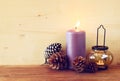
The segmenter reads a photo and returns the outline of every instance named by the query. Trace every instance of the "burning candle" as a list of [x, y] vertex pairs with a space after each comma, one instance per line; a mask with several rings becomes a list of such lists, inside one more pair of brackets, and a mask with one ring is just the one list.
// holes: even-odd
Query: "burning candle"
[[77, 27], [81, 24], [80, 23], [79, 21], [75, 26], [75, 29], [68, 30], [66, 34], [66, 42], [67, 44], [66, 43], [67, 47], [66, 51], [67, 49], [67, 54], [69, 61], [69, 69], [73, 69], [72, 65], [73, 61], [75, 58], [75, 57], [80, 56], [81, 56], [85, 57], [86, 55], [86, 42], [85, 35], [85, 31], [80, 30], [79, 31]]
[[103, 60], [99, 60], [97, 64], [100, 65], [104, 65], [104, 64]]

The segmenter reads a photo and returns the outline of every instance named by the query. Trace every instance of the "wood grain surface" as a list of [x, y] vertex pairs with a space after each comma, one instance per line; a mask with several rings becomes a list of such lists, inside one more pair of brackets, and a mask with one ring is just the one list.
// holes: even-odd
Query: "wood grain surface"
[[120, 66], [113, 66], [109, 67], [109, 69], [108, 70], [100, 71], [99, 71], [95, 73], [79, 73], [69, 70], [60, 71], [56, 70], [53, 70], [48, 67], [48, 65], [34, 65], [29, 66], [0, 66], [0, 81], [119, 81], [120, 79]]

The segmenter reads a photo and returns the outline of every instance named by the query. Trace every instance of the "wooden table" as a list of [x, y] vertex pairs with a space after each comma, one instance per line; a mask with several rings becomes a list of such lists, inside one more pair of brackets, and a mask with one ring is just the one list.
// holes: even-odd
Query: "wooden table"
[[68, 70], [60, 71], [56, 70], [52, 70], [46, 65], [39, 65], [41, 66], [33, 65], [35, 66], [31, 65], [33, 66], [0, 66], [0, 81], [120, 81], [120, 66], [113, 66], [109, 67], [109, 69], [108, 70], [100, 71], [99, 71], [95, 73], [78, 73], [74, 71]]

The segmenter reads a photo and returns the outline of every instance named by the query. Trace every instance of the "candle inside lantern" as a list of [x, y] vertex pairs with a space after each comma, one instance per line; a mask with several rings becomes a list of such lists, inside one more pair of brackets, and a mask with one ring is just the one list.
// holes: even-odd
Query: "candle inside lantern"
[[104, 65], [104, 64], [103, 60], [99, 60], [97, 64], [98, 65]]
[[81, 56], [85, 57], [86, 55], [85, 56], [86, 52], [86, 42], [85, 35], [85, 31], [80, 30], [79, 31], [77, 27], [81, 24], [80, 23], [79, 21], [75, 26], [75, 29], [68, 30], [66, 34], [66, 38], [67, 42], [66, 41], [67, 45], [67, 50], [66, 48], [67, 52], [67, 55], [69, 59], [69, 69], [73, 69], [72, 65], [73, 61], [75, 58], [76, 57]]

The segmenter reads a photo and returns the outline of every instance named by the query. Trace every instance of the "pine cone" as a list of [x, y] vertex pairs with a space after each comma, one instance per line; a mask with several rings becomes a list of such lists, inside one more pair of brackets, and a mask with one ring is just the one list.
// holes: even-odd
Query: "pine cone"
[[66, 55], [62, 52], [57, 52], [53, 54], [52, 54], [48, 60], [49, 66], [53, 69], [62, 70], [63, 69], [67, 69], [68, 65], [68, 61], [66, 60], [68, 60]]
[[44, 63], [47, 63], [47, 59], [54, 53], [59, 52], [61, 51], [61, 47], [62, 48], [60, 43], [54, 43], [52, 44], [51, 44], [46, 48], [45, 53], [45, 60], [46, 62]]
[[73, 69], [78, 72], [79, 72], [79, 73], [84, 71], [86, 62], [85, 58], [84, 58], [81, 56], [78, 57], [77, 56], [73, 62]]
[[96, 63], [94, 62], [89, 62], [85, 64], [87, 65], [86, 66], [85, 71], [91, 73], [93, 73], [97, 71], [98, 69], [98, 67]]

